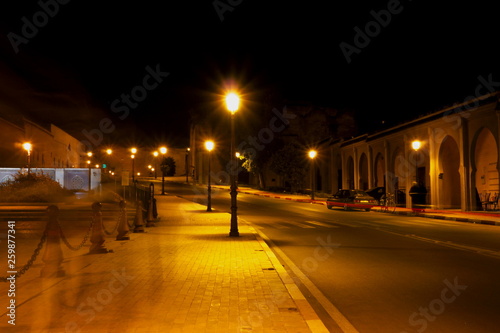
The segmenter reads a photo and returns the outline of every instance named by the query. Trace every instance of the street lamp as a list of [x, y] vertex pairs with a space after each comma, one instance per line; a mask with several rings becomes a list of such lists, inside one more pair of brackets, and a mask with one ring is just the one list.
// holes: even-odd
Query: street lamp
[[310, 150], [308, 153], [308, 155], [311, 160], [311, 189], [312, 187], [311, 194], [311, 200], [315, 200], [314, 192], [315, 188], [315, 184], [314, 167], [314, 160], [317, 155], [317, 152], [314, 150]]
[[189, 184], [188, 174], [189, 174], [188, 158], [190, 150], [189, 146], [187, 149], [186, 147], [185, 160], [185, 165], [186, 179], [186, 183]]
[[27, 153], [27, 157], [28, 173], [28, 178], [30, 174], [31, 161], [31, 157], [32, 144], [28, 142], [26, 142], [22, 145], [23, 147], [23, 149], [25, 149]]
[[131, 153], [132, 153], [131, 157], [132, 161], [132, 182], [135, 183], [135, 174], [134, 176], [135, 170], [135, 154], [137, 153], [137, 149], [135, 148], [131, 148]]
[[165, 165], [163, 165], [164, 159], [165, 159], [165, 155], [167, 152], [167, 148], [165, 147], [161, 147], [159, 148], [161, 155], [162, 153], [163, 158], [162, 165], [163, 167], [161, 168], [162, 172], [162, 190], [161, 195], [165, 195], [164, 183], [165, 171]]
[[106, 152], [108, 156], [107, 162], [107, 166], [105, 166], [109, 169], [107, 170], [110, 170], [110, 165], [111, 159], [112, 149], [109, 149], [109, 147], [106, 151]]
[[155, 158], [154, 159], [155, 162], [154, 163], [155, 165], [153, 166], [155, 166], [153, 170], [154, 170], [154, 178], [157, 179], [156, 168], [157, 170], [157, 158], [159, 153], [157, 152], [159, 151], [154, 151], [153, 154]]
[[208, 193], [207, 208], [207, 212], [208, 212], [212, 211], [211, 206], [211, 174], [210, 176], [211, 170], [211, 151], [213, 150], [214, 146], [214, 142], [212, 141], [206, 141], [205, 143], [205, 147], [208, 152], [209, 152], [208, 161]]
[[421, 142], [418, 140], [416, 140], [411, 143], [412, 147], [415, 151], [416, 152], [415, 161], [415, 178], [418, 185], [418, 150], [419, 150], [421, 146]]
[[88, 190], [90, 193], [91, 189], [91, 158], [93, 154], [92, 152], [87, 152], [87, 154], [88, 158], [89, 158], [87, 162], [89, 170], [88, 173]]
[[230, 154], [231, 160], [230, 177], [231, 187], [230, 185], [231, 203], [231, 227], [229, 235], [235, 237], [239, 236], [237, 216], [237, 202], [236, 177], [237, 169], [233, 168], [235, 167], [235, 139], [234, 118], [235, 114], [239, 107], [239, 96], [235, 93], [228, 93], [225, 99], [226, 103], [226, 107], [231, 114], [231, 149]]

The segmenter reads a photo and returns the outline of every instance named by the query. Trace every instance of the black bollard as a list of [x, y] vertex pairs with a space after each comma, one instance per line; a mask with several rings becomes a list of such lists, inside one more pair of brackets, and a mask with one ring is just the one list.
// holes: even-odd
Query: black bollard
[[58, 220], [59, 212], [59, 207], [52, 205], [47, 208], [48, 218], [46, 248], [42, 259], [45, 264], [41, 271], [41, 277], [60, 277], [65, 275], [65, 271], [63, 270], [61, 265], [63, 260], [62, 250], [60, 244], [60, 228]]
[[101, 213], [102, 204], [98, 202], [92, 203], [93, 215], [93, 223], [91, 236], [90, 240], [92, 244], [89, 250], [89, 254], [107, 253], [110, 252], [104, 245], [105, 241], [105, 237], [102, 219], [102, 211]]
[[116, 237], [116, 240], [128, 240], [130, 239], [129, 234], [129, 230], [130, 232], [128, 221], [127, 222], [126, 204], [124, 200], [121, 200], [119, 204], [120, 211], [119, 212], [119, 216], [118, 227], [117, 229], [118, 233]]

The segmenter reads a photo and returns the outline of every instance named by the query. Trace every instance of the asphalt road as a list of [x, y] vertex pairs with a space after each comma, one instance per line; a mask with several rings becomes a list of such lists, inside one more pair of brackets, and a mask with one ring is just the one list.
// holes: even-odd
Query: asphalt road
[[[271, 246], [332, 332], [498, 332], [500, 324], [500, 285], [497, 280], [500, 276], [500, 227], [394, 215], [374, 212], [334, 210], [327, 210], [325, 206], [240, 194], [238, 198], [238, 219], [251, 223]], [[183, 185], [168, 184], [168, 192], [202, 203], [206, 203], [206, 193]], [[212, 207], [217, 210], [229, 212], [229, 192], [216, 189], [213, 194]]]

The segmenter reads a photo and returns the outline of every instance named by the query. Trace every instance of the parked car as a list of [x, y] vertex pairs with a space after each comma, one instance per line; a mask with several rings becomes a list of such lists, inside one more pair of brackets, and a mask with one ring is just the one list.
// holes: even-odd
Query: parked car
[[[385, 193], [386, 195], [385, 187], [375, 187], [367, 190], [366, 191], [367, 194], [373, 197], [377, 200], [379, 205], [384, 205], [385, 203]], [[406, 195], [403, 191], [399, 190], [397, 190], [397, 196], [396, 201], [397, 205], [404, 205], [406, 202]]]
[[332, 209], [334, 206], [338, 207], [342, 207], [346, 210], [355, 209], [363, 209], [369, 211], [371, 207], [375, 206], [378, 204], [377, 200], [373, 197], [367, 194], [365, 191], [356, 189], [341, 189], [334, 195], [327, 198], [326, 205], [328, 209]]

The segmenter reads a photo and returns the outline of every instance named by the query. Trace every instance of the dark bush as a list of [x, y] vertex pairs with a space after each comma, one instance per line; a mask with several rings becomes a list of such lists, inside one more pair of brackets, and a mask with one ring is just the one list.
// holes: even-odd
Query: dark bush
[[15, 175], [14, 180], [8, 181], [0, 184], [0, 202], [38, 202], [42, 203], [49, 202], [60, 202], [65, 201], [73, 196], [72, 192], [63, 188], [59, 183], [43, 173], [37, 174], [24, 174], [19, 172], [19, 173]]

